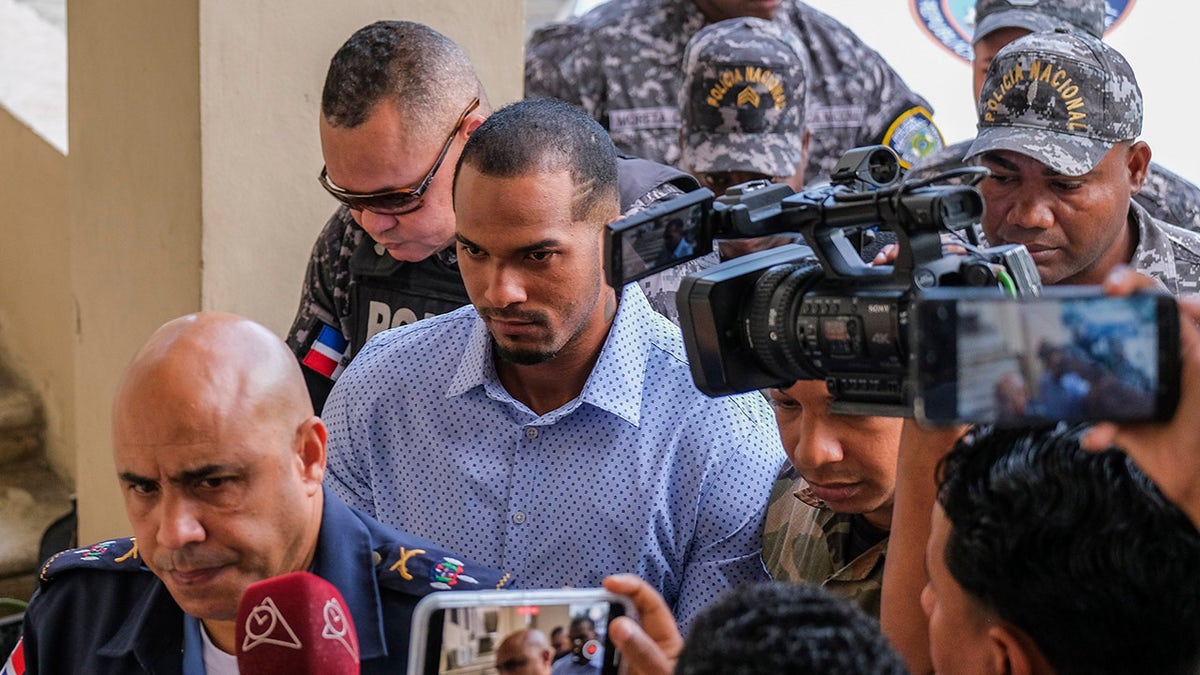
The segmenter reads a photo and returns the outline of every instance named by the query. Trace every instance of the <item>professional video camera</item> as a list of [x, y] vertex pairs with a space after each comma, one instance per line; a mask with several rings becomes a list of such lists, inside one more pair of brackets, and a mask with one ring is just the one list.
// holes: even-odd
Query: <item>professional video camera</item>
[[[708, 189], [697, 190], [610, 225], [606, 237], [606, 273], [615, 288], [711, 252], [714, 240], [792, 233], [802, 235], [808, 246], [790, 244], [727, 261], [683, 279], [677, 298], [685, 344], [697, 388], [712, 396], [792, 384], [797, 379], [825, 379], [834, 398], [835, 412], [869, 415], [911, 416], [912, 396], [909, 382], [909, 308], [916, 290], [938, 286], [1000, 286], [1013, 295], [1037, 295], [1041, 286], [1036, 267], [1024, 246], [979, 247], [973, 232], [983, 213], [983, 198], [972, 185], [931, 185], [933, 181], [903, 182], [897, 154], [882, 145], [848, 151], [832, 172], [832, 184], [794, 194], [787, 185], [756, 181], [736, 186], [716, 200]], [[866, 265], [850, 237], [876, 227], [893, 232], [899, 250], [891, 265]], [[943, 252], [943, 233], [967, 229], [969, 238], [955, 243], [957, 252]]]

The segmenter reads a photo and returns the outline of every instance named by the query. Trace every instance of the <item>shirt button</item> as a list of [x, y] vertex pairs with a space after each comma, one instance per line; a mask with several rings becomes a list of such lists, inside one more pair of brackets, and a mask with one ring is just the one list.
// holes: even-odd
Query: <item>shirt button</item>
[[525, 437], [528, 439], [533, 439], [537, 438], [539, 434], [539, 430], [535, 427], [526, 427], [524, 431]]
[[526, 518], [525, 514], [522, 512], [517, 512], [512, 515], [512, 520], [514, 523], [519, 525], [524, 523]]

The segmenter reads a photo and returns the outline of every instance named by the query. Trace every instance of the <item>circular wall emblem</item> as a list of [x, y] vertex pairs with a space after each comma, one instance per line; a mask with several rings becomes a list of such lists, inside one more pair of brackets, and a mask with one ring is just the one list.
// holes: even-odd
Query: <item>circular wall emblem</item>
[[[972, 59], [972, 38], [974, 30], [974, 16], [975, 0], [909, 0], [910, 9], [916, 23], [933, 41], [964, 61], [970, 63]], [[1106, 8], [1106, 34], [1110, 33], [1130, 13], [1136, 0], [1105, 0]]]

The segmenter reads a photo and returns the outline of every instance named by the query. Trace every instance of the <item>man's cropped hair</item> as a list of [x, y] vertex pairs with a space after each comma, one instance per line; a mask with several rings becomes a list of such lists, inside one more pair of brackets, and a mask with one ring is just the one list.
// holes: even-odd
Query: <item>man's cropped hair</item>
[[578, 221], [586, 220], [595, 210], [620, 212], [615, 147], [606, 130], [579, 108], [560, 101], [548, 99], [528, 99], [500, 108], [472, 133], [460, 157], [455, 176], [455, 186], [457, 190], [458, 169], [466, 165], [487, 176], [509, 178], [538, 173], [568, 172], [575, 188], [571, 217]]
[[776, 675], [782, 673], [797, 675], [900, 675], [908, 672], [901, 659], [882, 635], [878, 623], [857, 607], [818, 586], [775, 582], [747, 586], [733, 591], [701, 612], [695, 620], [676, 666], [675, 675]]
[[359, 29], [342, 45], [331, 59], [322, 94], [321, 108], [323, 117], [333, 127], [356, 127], [366, 120], [374, 106], [386, 98], [393, 102], [405, 116], [405, 124], [415, 126], [417, 131], [444, 136], [463, 107], [476, 95], [483, 99], [482, 87], [467, 56], [456, 43], [430, 27], [410, 21], [379, 21]]
[[1059, 675], [1196, 674], [1200, 651], [1200, 532], [1123, 453], [1113, 449], [1092, 455], [1079, 446], [1080, 429], [1063, 426], [1053, 430], [980, 430], [965, 439], [942, 461], [938, 499], [951, 525], [944, 555], [948, 570], [969, 596], [1030, 637]]

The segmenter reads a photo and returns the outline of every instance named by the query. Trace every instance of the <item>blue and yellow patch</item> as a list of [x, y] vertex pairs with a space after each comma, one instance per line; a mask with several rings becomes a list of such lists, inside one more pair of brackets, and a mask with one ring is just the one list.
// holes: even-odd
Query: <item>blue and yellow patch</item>
[[899, 157], [900, 164], [904, 169], [908, 169], [919, 160], [941, 150], [945, 145], [944, 138], [934, 122], [930, 111], [922, 106], [914, 106], [897, 116], [884, 135], [881, 143], [893, 149]]

